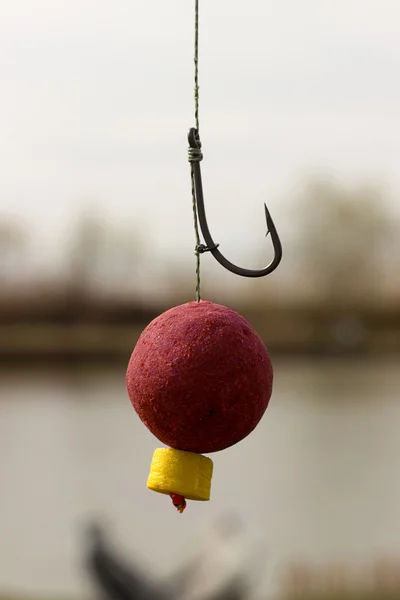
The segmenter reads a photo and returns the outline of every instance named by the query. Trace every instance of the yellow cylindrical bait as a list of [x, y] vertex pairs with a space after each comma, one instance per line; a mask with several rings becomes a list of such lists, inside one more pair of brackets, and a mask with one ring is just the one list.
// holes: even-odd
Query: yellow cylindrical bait
[[199, 501], [208, 501], [210, 497], [211, 484], [213, 469], [213, 463], [211, 459], [200, 454], [169, 448], [157, 448], [153, 455], [149, 476], [147, 482], [147, 487], [154, 491], [168, 495], [175, 494], [187, 499]]

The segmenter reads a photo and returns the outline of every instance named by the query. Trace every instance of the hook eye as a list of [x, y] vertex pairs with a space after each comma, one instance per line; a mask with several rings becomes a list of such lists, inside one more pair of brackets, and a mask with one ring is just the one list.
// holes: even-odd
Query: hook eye
[[188, 139], [189, 145], [191, 148], [200, 149], [201, 147], [201, 143], [198, 131], [196, 128], [191, 128], [188, 133]]

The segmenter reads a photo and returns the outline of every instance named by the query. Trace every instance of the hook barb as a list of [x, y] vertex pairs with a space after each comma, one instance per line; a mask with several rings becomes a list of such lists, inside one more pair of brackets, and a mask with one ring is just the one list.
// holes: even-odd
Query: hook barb
[[196, 128], [191, 128], [188, 133], [189, 151], [189, 160], [192, 164], [194, 177], [196, 200], [199, 224], [206, 244], [197, 249], [198, 252], [210, 251], [214, 257], [224, 268], [233, 273], [240, 276], [255, 278], [263, 277], [273, 272], [280, 264], [282, 257], [282, 245], [275, 225], [266, 204], [264, 203], [265, 214], [267, 229], [266, 237], [270, 234], [274, 252], [274, 257], [271, 263], [263, 269], [255, 270], [246, 269], [235, 265], [227, 259], [224, 256], [219, 250], [211, 235], [208, 225], [205, 210], [201, 172], [200, 163], [202, 159], [201, 144], [199, 134]]

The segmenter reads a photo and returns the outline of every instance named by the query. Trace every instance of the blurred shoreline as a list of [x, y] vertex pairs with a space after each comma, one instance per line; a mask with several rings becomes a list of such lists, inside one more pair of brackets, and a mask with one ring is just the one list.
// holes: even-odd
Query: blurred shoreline
[[[75, 298], [48, 295], [30, 299], [22, 298], [0, 303], [0, 360], [5, 365], [22, 360], [51, 362], [75, 360], [84, 361], [124, 361], [129, 356], [141, 332], [153, 318], [172, 306], [185, 302], [187, 298], [175, 298], [174, 302], [162, 302], [145, 307], [139, 302], [98, 299], [79, 295]], [[234, 302], [229, 305], [249, 320], [273, 355], [293, 356], [332, 357], [345, 355], [346, 357], [391, 355], [400, 353], [400, 307], [397, 302], [382, 304], [340, 303], [292, 301], [276, 302], [269, 299], [268, 303], [245, 301]]]
[[[273, 354], [317, 357], [383, 355], [400, 354], [400, 277], [397, 265], [400, 254], [400, 224], [379, 189], [364, 185], [349, 187], [322, 180], [310, 182], [295, 201], [290, 214], [295, 230], [284, 233], [285, 263], [272, 278], [263, 283], [236, 281], [220, 269], [207, 277], [207, 288], [213, 291], [209, 300], [229, 306], [248, 319]], [[99, 361], [126, 360], [141, 332], [151, 320], [167, 309], [194, 298], [194, 266], [165, 256], [159, 261], [146, 243], [138, 223], [134, 228], [114, 225], [103, 215], [90, 211], [80, 216], [62, 247], [62, 254], [49, 271], [35, 263], [34, 245], [24, 229], [15, 222], [0, 219], [0, 362], [9, 364], [23, 359], [39, 362], [80, 360]], [[256, 255], [264, 258], [265, 248]]]

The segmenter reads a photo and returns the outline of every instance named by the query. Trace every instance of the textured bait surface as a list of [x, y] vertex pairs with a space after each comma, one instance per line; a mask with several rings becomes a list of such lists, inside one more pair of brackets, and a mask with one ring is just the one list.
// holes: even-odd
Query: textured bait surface
[[262, 417], [268, 405], [272, 391], [273, 371], [267, 349], [258, 335], [247, 321], [236, 312], [224, 306], [205, 301], [189, 303], [172, 308], [159, 316], [148, 325], [140, 337], [129, 361], [126, 380], [129, 397], [140, 419], [161, 442], [173, 448], [196, 453], [210, 453], [222, 450], [237, 443], [251, 433]]

